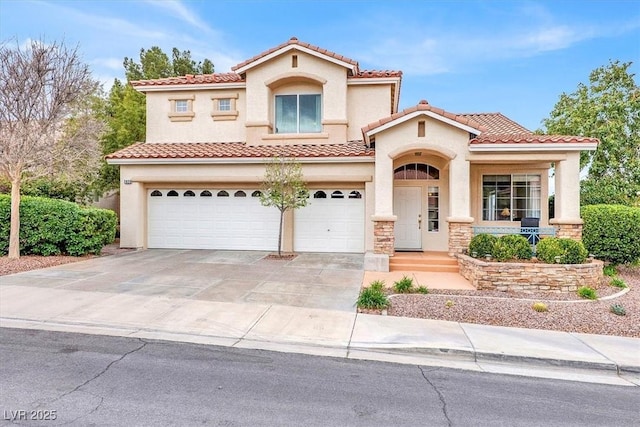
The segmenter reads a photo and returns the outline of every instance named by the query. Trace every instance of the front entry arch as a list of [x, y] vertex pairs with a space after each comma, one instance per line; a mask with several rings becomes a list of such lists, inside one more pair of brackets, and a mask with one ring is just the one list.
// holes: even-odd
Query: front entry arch
[[400, 159], [394, 170], [393, 211], [397, 218], [394, 229], [395, 245], [395, 250], [432, 251], [448, 251], [448, 229], [444, 221], [448, 214], [448, 175], [445, 169], [426, 162]]

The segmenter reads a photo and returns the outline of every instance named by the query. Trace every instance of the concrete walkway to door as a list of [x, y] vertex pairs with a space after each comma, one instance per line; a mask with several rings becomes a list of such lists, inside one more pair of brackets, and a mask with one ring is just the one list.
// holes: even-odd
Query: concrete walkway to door
[[208, 301], [240, 303], [270, 304], [347, 311], [354, 311], [363, 276], [363, 254], [300, 254], [292, 260], [278, 260], [265, 258], [270, 252], [248, 251], [154, 249], [127, 253], [2, 277], [3, 285], [24, 285], [78, 291], [101, 292], [147, 296], [163, 296]]

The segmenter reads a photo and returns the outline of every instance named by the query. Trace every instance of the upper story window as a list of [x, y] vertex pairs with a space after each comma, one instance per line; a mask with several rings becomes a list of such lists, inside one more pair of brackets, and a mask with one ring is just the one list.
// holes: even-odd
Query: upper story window
[[321, 118], [321, 94], [295, 94], [293, 95], [276, 95], [275, 100], [275, 133], [318, 133], [322, 131]]
[[191, 121], [195, 115], [193, 108], [193, 103], [195, 99], [195, 95], [184, 95], [182, 96], [169, 98], [170, 104], [170, 111], [168, 115], [171, 121]]
[[238, 114], [236, 103], [238, 97], [238, 93], [231, 93], [225, 92], [212, 96], [211, 98], [213, 102], [213, 110], [211, 114], [214, 121], [225, 120], [235, 120]]
[[186, 100], [176, 100], [175, 103], [175, 112], [181, 113], [188, 112], [188, 101]]
[[228, 98], [223, 98], [218, 100], [218, 110], [221, 111], [230, 111], [231, 109], [231, 100]]

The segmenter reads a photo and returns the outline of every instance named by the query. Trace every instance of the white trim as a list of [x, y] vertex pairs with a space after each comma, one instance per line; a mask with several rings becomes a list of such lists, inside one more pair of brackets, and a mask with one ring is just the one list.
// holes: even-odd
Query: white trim
[[364, 134], [369, 138], [371, 136], [419, 116], [425, 115], [471, 133], [478, 135], [482, 133], [480, 130], [458, 122], [430, 111], [418, 110], [384, 124], [368, 131]]
[[138, 92], [162, 92], [173, 91], [196, 90], [227, 89], [246, 89], [246, 82], [232, 82], [230, 83], [212, 83], [190, 84], [163, 85], [143, 86], [133, 86]]
[[239, 68], [235, 68], [234, 72], [238, 74], [243, 74], [248, 70], [272, 59], [282, 54], [292, 50], [297, 50], [336, 64], [351, 70], [355, 73], [357, 68], [357, 66], [344, 61], [339, 60], [330, 56], [305, 47], [298, 44], [293, 43], [276, 50]]
[[[264, 157], [254, 158], [193, 158], [189, 159], [181, 158], [170, 159], [172, 158], [130, 159], [107, 159], [107, 164], [122, 165], [168, 164], [263, 164], [270, 161], [273, 157]], [[294, 157], [300, 163], [375, 163], [374, 157], [363, 156], [361, 157]]]
[[366, 78], [348, 77], [347, 81], [347, 85], [360, 85], [383, 84], [397, 84], [401, 81], [401, 77], [383, 77], [375, 78], [377, 77]]
[[553, 142], [541, 143], [531, 143], [523, 142], [521, 143], [493, 143], [471, 144], [469, 146], [469, 151], [474, 152], [490, 152], [541, 151], [592, 151], [597, 149], [597, 143], [557, 143]]

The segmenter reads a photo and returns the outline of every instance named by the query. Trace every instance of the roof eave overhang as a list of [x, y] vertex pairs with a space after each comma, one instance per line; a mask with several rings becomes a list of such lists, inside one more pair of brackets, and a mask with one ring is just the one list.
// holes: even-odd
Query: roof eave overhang
[[478, 135], [483, 132], [479, 129], [475, 128], [458, 122], [430, 111], [418, 110], [379, 126], [369, 130], [364, 133], [366, 140], [368, 141], [370, 137], [376, 134], [400, 124], [420, 116], [427, 116], [435, 119], [460, 129], [473, 134]]
[[[158, 165], [181, 164], [193, 165], [198, 164], [262, 164], [271, 161], [272, 157], [242, 157], [232, 158], [226, 157], [224, 158], [147, 158], [125, 159], [107, 159], [107, 164], [118, 165]], [[351, 156], [329, 157], [294, 157], [298, 163], [372, 163], [376, 160], [374, 156]]]
[[289, 51], [294, 50], [300, 51], [325, 60], [349, 69], [355, 74], [358, 70], [357, 65], [328, 56], [316, 51], [297, 44], [289, 44], [241, 67], [235, 68], [234, 72], [238, 74], [244, 74], [250, 69], [269, 61], [272, 59]]
[[569, 151], [592, 151], [597, 149], [597, 143], [484, 143], [480, 144], [469, 144], [469, 151], [474, 152], [514, 152], [533, 151], [538, 152], [543, 151], [547, 152], [560, 151], [568, 152]]
[[162, 92], [173, 91], [196, 90], [226, 89], [242, 89], [246, 88], [246, 82], [215, 83], [193, 84], [158, 85], [146, 86], [133, 86], [135, 90], [145, 93], [148, 92]]

